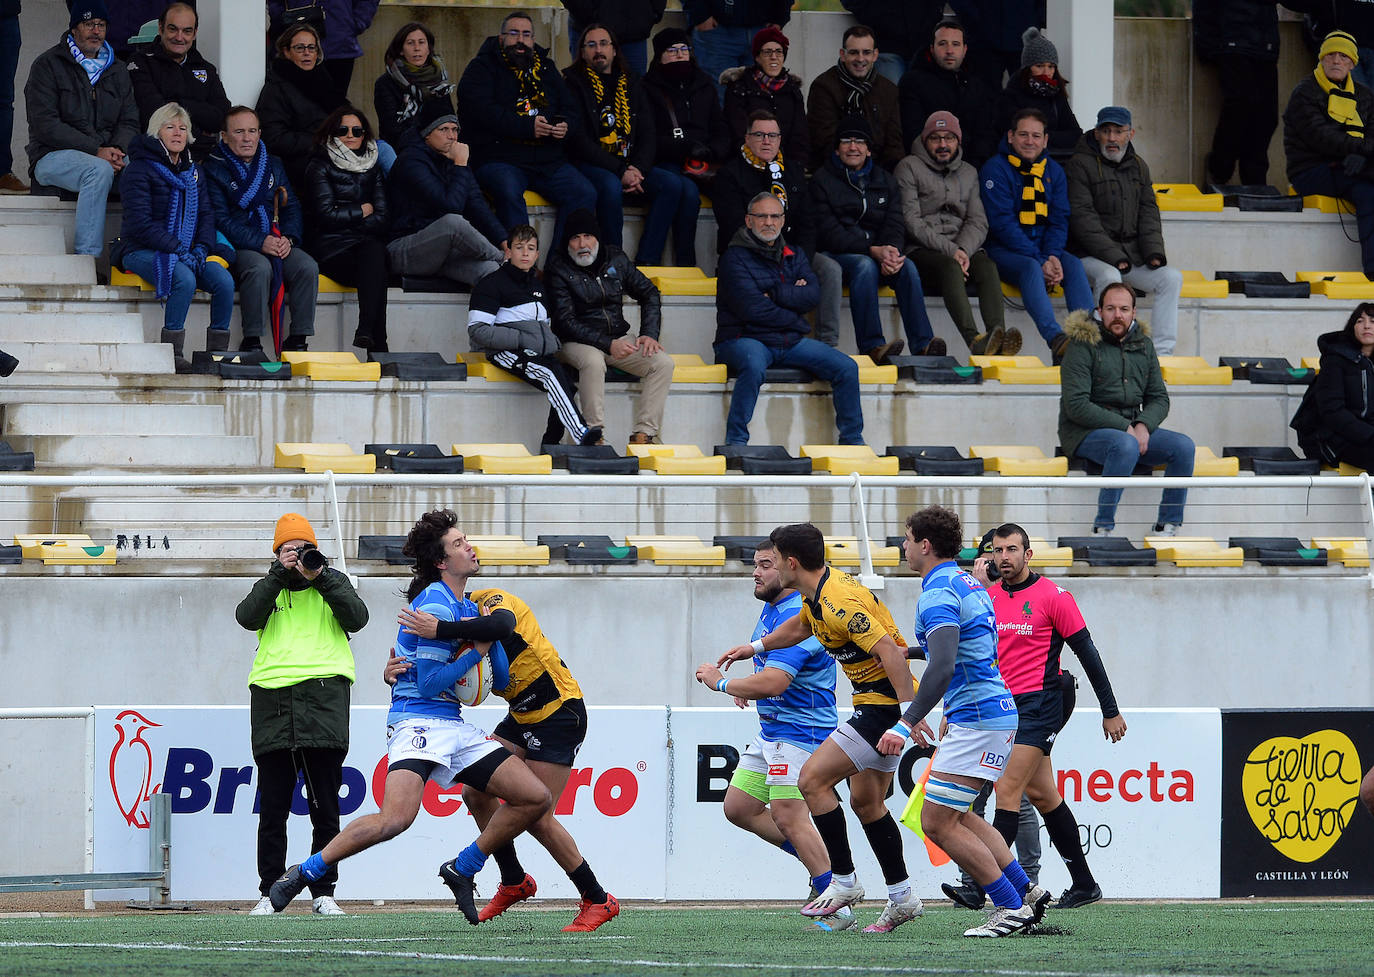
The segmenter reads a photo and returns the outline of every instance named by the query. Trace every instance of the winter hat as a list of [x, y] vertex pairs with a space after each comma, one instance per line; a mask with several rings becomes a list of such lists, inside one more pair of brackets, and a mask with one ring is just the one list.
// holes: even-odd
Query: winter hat
[[751, 51], [753, 57], [757, 58], [762, 47], [770, 41], [778, 43], [783, 49], [785, 58], [789, 48], [790, 42], [782, 30], [776, 27], [770, 26], [762, 29], [753, 36]]
[[581, 234], [589, 234], [595, 237], [600, 241], [601, 235], [601, 230], [595, 214], [587, 208], [580, 208], [570, 214], [565, 224], [565, 232], [563, 244], [565, 249], [574, 236]]
[[1126, 128], [1132, 128], [1132, 119], [1130, 111], [1126, 108], [1121, 106], [1106, 106], [1098, 112], [1096, 126], [1114, 125]]
[[452, 123], [458, 125], [458, 119], [447, 100], [428, 99], [423, 103], [417, 118], [417, 126], [422, 137], [426, 137], [441, 125]]
[[1056, 46], [1036, 27], [1030, 27], [1022, 35], [1023, 47], [1020, 63], [1021, 68], [1025, 68], [1033, 64], [1042, 63], [1048, 63], [1059, 64], [1059, 57]]
[[318, 546], [317, 538], [311, 525], [305, 517], [296, 513], [287, 513], [277, 520], [273, 543], [273, 551], [276, 552], [285, 542], [296, 539], [302, 539], [314, 545]]
[[684, 29], [673, 27], [668, 27], [659, 31], [654, 37], [652, 42], [656, 59], [660, 58], [664, 51], [670, 47], [681, 44], [690, 46], [690, 36]]
[[938, 111], [931, 114], [926, 121], [920, 137], [922, 142], [932, 133], [941, 130], [950, 132], [962, 142], [962, 133], [958, 118], [948, 111]]
[[1342, 53], [1350, 57], [1355, 64], [1359, 63], [1358, 45], [1355, 37], [1346, 31], [1334, 31], [1325, 36], [1319, 51], [1319, 60], [1331, 53]]
[[88, 21], [98, 19], [108, 23], [109, 18], [106, 6], [103, 0], [80, 0], [73, 4], [70, 15], [69, 28], [73, 28], [79, 24]]
[[865, 118], [859, 115], [850, 115], [843, 119], [839, 125], [836, 134], [836, 142], [848, 138], [861, 138], [867, 143], [873, 143], [873, 136], [871, 128]]

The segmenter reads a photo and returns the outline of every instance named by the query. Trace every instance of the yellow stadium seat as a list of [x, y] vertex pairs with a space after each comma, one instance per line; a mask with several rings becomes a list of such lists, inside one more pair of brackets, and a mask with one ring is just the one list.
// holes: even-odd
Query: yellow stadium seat
[[1180, 567], [1242, 567], [1244, 560], [1244, 550], [1240, 547], [1224, 547], [1211, 537], [1162, 536], [1146, 535], [1144, 541], [1147, 547], [1155, 550], [1159, 560], [1171, 562]]
[[713, 475], [725, 474], [726, 462], [725, 456], [715, 455], [706, 456], [697, 445], [683, 444], [629, 444], [626, 450], [627, 456], [638, 458], [640, 470], [652, 470], [665, 475], [686, 475], [690, 474]]
[[861, 385], [888, 384], [895, 384], [898, 380], [898, 373], [896, 365], [876, 365], [871, 358], [865, 355], [850, 355], [859, 368], [859, 381]]
[[676, 353], [671, 355], [675, 363], [673, 383], [726, 383], [728, 379], [727, 367], [723, 364], [706, 364], [699, 354], [684, 354]]
[[1340, 462], [1338, 466], [1334, 467], [1323, 464], [1322, 469], [1323, 472], [1333, 472], [1339, 476], [1358, 476], [1364, 474], [1365, 470], [1351, 464], [1344, 462]]
[[995, 471], [1006, 476], [1067, 476], [1068, 457], [1048, 457], [1039, 447], [1026, 445], [974, 445], [969, 447], [969, 457], [982, 457], [985, 471]]
[[970, 357], [970, 365], [980, 367], [985, 380], [996, 380], [1002, 383], [1013, 384], [1038, 384], [1051, 385], [1060, 383], [1060, 368], [1046, 365], [1037, 356], [1031, 355], [1001, 356], [976, 355]]
[[1030, 548], [1033, 554], [1028, 564], [1033, 567], [1070, 567], [1073, 562], [1073, 551], [1071, 547], [1065, 547], [1051, 546], [1046, 539], [1037, 537], [1030, 537]]
[[1311, 293], [1323, 295], [1332, 300], [1353, 300], [1357, 301], [1374, 300], [1374, 284], [1361, 272], [1354, 271], [1338, 272], [1312, 271], [1314, 272], [1298, 272], [1296, 276], [1297, 280], [1311, 283]]
[[373, 474], [376, 470], [376, 456], [371, 454], [358, 454], [346, 443], [308, 443], [278, 442], [275, 447], [274, 467], [300, 469], [313, 473], [331, 471], [338, 473], [361, 474]]
[[348, 381], [375, 382], [381, 379], [381, 364], [374, 362], [362, 363], [352, 351], [301, 351], [283, 350], [281, 354], [282, 360], [291, 364], [293, 376], [304, 376], [317, 381]]
[[488, 381], [501, 382], [521, 382], [521, 378], [515, 374], [505, 370], [489, 361], [484, 353], [476, 352], [465, 352], [460, 355], [459, 360], [467, 365], [469, 378], [478, 377]]
[[464, 470], [481, 472], [485, 474], [550, 474], [552, 470], [552, 456], [547, 454], [533, 455], [523, 444], [509, 443], [454, 443], [451, 447], [451, 454], [464, 456]]
[[1354, 205], [1341, 198], [1325, 195], [1305, 195], [1303, 199], [1303, 209], [1315, 209], [1323, 213], [1334, 214], [1355, 214]]
[[[1005, 297], [1012, 298], [1021, 298], [1021, 293], [1018, 287], [1003, 280], [1001, 284], [1002, 291]], [[1049, 291], [1049, 295], [1054, 296], [1063, 296], [1063, 287], [1058, 285]]]
[[1211, 366], [1201, 356], [1180, 356], [1166, 355], [1158, 357], [1164, 381], [1168, 384], [1193, 385], [1231, 385], [1233, 378], [1232, 368], [1224, 366]]
[[1312, 547], [1326, 549], [1330, 560], [1340, 561], [1345, 567], [1368, 567], [1370, 563], [1367, 539], [1360, 537], [1316, 537], [1311, 540]]
[[116, 286], [137, 287], [144, 291], [153, 291], [153, 285], [135, 274], [110, 267], [110, 286]]
[[709, 545], [696, 536], [678, 535], [630, 535], [625, 538], [625, 545], [636, 547], [640, 558], [649, 560], [658, 565], [693, 566], [724, 566], [726, 557], [725, 547]]
[[1240, 459], [1236, 457], [1218, 457], [1210, 447], [1203, 445], [1195, 446], [1195, 457], [1193, 475], [1199, 477], [1229, 477], [1238, 476]]
[[94, 542], [88, 534], [74, 534], [52, 533], [44, 534], [26, 533], [13, 536], [13, 545], [21, 547], [21, 558], [26, 559], [43, 559], [43, 547], [68, 545], [77, 548], [95, 546]]
[[652, 280], [662, 295], [677, 296], [715, 296], [717, 288], [717, 278], [704, 276], [700, 278], [661, 278]]
[[114, 546], [95, 545], [85, 546], [75, 546], [67, 544], [54, 544], [40, 546], [40, 556], [44, 565], [114, 565], [116, 561], [116, 551]]
[[1320, 366], [1320, 356], [1307, 356], [1301, 358], [1300, 366], [1308, 369], [1319, 370]]
[[878, 456], [868, 445], [847, 445], [803, 444], [800, 449], [800, 457], [811, 458], [813, 470], [835, 475], [845, 475], [854, 474], [882, 476], [898, 475], [900, 471], [900, 459], [894, 456]]
[[1223, 209], [1224, 199], [1222, 194], [1202, 193], [1196, 185], [1176, 183], [1172, 184], [1154, 183], [1154, 188], [1158, 207], [1162, 211], [1218, 212]]
[[526, 190], [524, 193], [524, 198], [527, 208], [538, 207], [552, 207], [553, 205], [539, 193], [533, 190]]
[[356, 288], [344, 285], [322, 274], [318, 275], [318, 292], [321, 294], [351, 294], [356, 293]]
[[481, 564], [485, 566], [548, 566], [550, 558], [549, 546], [526, 543], [521, 537], [510, 535], [495, 535], [493, 536], [467, 536], [468, 541], [473, 547]]
[[1229, 283], [1224, 280], [1210, 280], [1205, 278], [1201, 271], [1185, 270], [1181, 272], [1183, 279], [1181, 298], [1223, 298], [1229, 295]]
[[[827, 536], [825, 540], [826, 552], [825, 561], [833, 566], [848, 567], [857, 567], [861, 565], [861, 558], [858, 537], [839, 537]], [[870, 539], [869, 544], [872, 563], [873, 567], [896, 567], [902, 564], [901, 548], [897, 546], [888, 546]]]

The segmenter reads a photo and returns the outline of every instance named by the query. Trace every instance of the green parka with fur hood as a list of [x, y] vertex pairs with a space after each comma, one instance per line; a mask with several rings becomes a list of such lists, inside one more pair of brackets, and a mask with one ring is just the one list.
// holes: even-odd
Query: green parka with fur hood
[[1079, 310], [1069, 315], [1064, 328], [1069, 340], [1061, 366], [1061, 397], [1058, 432], [1063, 451], [1072, 458], [1083, 439], [1092, 431], [1105, 428], [1126, 431], [1134, 422], [1142, 422], [1152, 434], [1169, 414], [1170, 401], [1147, 324], [1138, 318], [1119, 341], [1102, 324], [1095, 311]]

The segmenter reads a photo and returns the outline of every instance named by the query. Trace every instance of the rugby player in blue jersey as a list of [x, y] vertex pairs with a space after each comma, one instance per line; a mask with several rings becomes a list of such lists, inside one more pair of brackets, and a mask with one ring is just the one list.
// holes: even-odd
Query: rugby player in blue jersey
[[967, 937], [1002, 937], [1025, 931], [1040, 920], [1051, 897], [1048, 891], [1030, 882], [998, 830], [970, 810], [984, 782], [996, 782], [1003, 772], [1016, 735], [1018, 718], [1015, 702], [997, 667], [997, 633], [992, 601], [981, 583], [955, 563], [962, 546], [962, 528], [956, 512], [930, 505], [908, 517], [905, 548], [908, 566], [923, 578], [915, 619], [915, 637], [928, 663], [914, 698], [898, 722], [878, 740], [878, 752], [898, 756], [911, 736], [924, 748], [936, 739], [924, 717], [943, 699], [942, 737], [932, 759], [920, 824], [926, 836], [958, 863], [985, 891], [994, 904], [986, 922], [965, 932]]
[[[415, 667], [397, 678], [388, 717], [388, 769], [381, 812], [355, 819], [327, 845], [304, 862], [290, 867], [268, 893], [275, 910], [280, 912], [308, 883], [342, 860], [406, 831], [418, 813], [427, 780], [434, 780], [441, 789], [460, 782], [505, 801], [476, 838], [457, 857], [440, 865], [440, 877], [452, 891], [464, 916], [475, 926], [479, 921], [473, 880], [490, 854], [538, 821], [551, 805], [550, 792], [524, 764], [480, 729], [461, 719], [461, 704], [452, 689], [489, 647], [480, 643], [455, 659], [452, 642], [423, 638], [401, 629], [395, 649]], [[466, 581], [478, 570], [478, 561], [452, 510], [426, 512], [410, 531], [403, 552], [414, 560], [413, 575], [406, 594], [411, 606], [446, 622], [481, 616], [477, 605], [464, 597]], [[495, 688], [510, 683], [504, 653], [499, 643], [489, 645]]]
[[[694, 677], [704, 685], [731, 696], [742, 709], [748, 700], [756, 700], [761, 732], [741, 756], [725, 795], [724, 814], [729, 821], [798, 858], [807, 870], [816, 893], [826, 890], [831, 880], [829, 857], [797, 784], [802, 765], [836, 728], [838, 722], [835, 692], [836, 670], [834, 661], [813, 635], [798, 644], [752, 655], [754, 671], [750, 676], [726, 679], [716, 664], [700, 664]], [[800, 612], [803, 598], [796, 590], [784, 588], [779, 577], [777, 550], [769, 539], [761, 542], [754, 555], [754, 596], [765, 604], [750, 640], [757, 641]], [[846, 906], [841, 913], [822, 919], [825, 929], [848, 928], [855, 918]]]

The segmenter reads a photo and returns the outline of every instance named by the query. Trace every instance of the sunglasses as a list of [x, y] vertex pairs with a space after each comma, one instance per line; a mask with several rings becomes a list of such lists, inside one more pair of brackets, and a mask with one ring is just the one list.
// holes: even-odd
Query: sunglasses
[[365, 133], [363, 126], [338, 126], [334, 131], [335, 137], [343, 137], [351, 134], [354, 137], [363, 137]]

